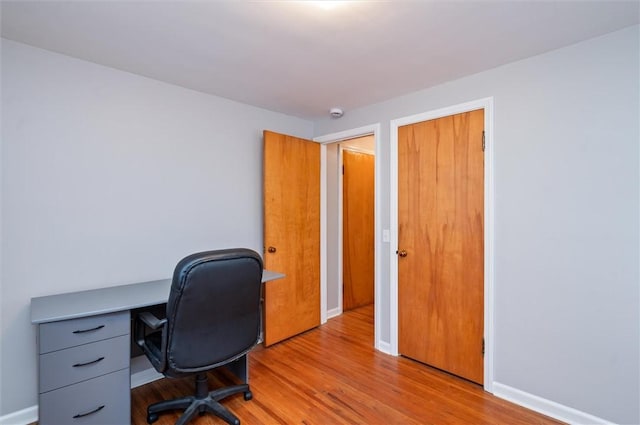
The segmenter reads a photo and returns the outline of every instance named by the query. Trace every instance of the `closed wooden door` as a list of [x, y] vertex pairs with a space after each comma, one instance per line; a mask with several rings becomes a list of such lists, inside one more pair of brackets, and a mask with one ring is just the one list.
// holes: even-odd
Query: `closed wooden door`
[[399, 350], [401, 354], [478, 383], [483, 384], [484, 272], [484, 161], [483, 148], [484, 110], [477, 110], [404, 126], [398, 128], [398, 278]]
[[370, 154], [343, 150], [343, 296], [343, 311], [374, 303], [374, 156]]
[[266, 347], [317, 326], [320, 324], [320, 145], [311, 141], [281, 134], [264, 131], [264, 242], [265, 246], [264, 261], [265, 268], [284, 273], [286, 277], [265, 284], [264, 299], [264, 338]]

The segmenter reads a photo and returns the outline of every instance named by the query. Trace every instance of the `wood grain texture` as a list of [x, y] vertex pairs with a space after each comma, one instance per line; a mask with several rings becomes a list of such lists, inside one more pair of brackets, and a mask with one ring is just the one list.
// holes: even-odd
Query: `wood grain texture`
[[[416, 425], [435, 424], [442, 425], [489, 424], [493, 425], [556, 424], [560, 423], [549, 418], [495, 397], [484, 391], [480, 386], [409, 359], [387, 355], [373, 349], [373, 306], [368, 306], [353, 310], [331, 320], [325, 325], [268, 348], [259, 347], [250, 354], [250, 383], [254, 398], [247, 403], [240, 394], [222, 401], [246, 425], [269, 424], [315, 424], [322, 425], [361, 424], [374, 425], [403, 424]], [[146, 424], [146, 406], [163, 398], [189, 394], [193, 389], [193, 381], [188, 379], [162, 379], [132, 390], [132, 425]], [[224, 422], [210, 414], [193, 419], [192, 425], [218, 425]], [[210, 374], [211, 390], [221, 383], [231, 383], [229, 375]], [[156, 425], [174, 424], [179, 414], [162, 415]]]
[[270, 345], [320, 325], [320, 145], [311, 141], [281, 134], [264, 131], [264, 244], [267, 249], [271, 246], [277, 249], [274, 253], [264, 252], [264, 268], [284, 273], [286, 277], [265, 285], [265, 310], [264, 336], [266, 345]]
[[374, 164], [375, 156], [368, 154], [343, 150], [344, 173], [343, 178], [343, 311], [370, 304], [374, 302]]
[[399, 350], [402, 354], [478, 383], [483, 383], [483, 365], [482, 344], [484, 328], [484, 230], [484, 158], [482, 148], [482, 135], [484, 123], [484, 110], [478, 110], [400, 127], [398, 135], [398, 186], [399, 250], [407, 250], [407, 256], [398, 260], [399, 332]]

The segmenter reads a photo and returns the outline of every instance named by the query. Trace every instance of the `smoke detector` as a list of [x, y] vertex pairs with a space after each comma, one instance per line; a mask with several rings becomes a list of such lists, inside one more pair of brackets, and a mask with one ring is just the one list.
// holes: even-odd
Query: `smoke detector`
[[343, 116], [344, 112], [341, 108], [334, 107], [329, 110], [329, 115], [330, 113], [331, 118], [339, 118]]

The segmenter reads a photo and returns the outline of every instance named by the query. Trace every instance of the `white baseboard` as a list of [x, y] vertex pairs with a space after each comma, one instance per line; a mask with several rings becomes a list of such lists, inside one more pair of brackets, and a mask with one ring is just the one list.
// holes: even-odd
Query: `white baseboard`
[[160, 373], [158, 373], [155, 369], [151, 368], [147, 369], [133, 373], [131, 376], [131, 388], [135, 388], [165, 377]]
[[612, 425], [613, 423], [606, 420], [544, 398], [539, 397], [500, 383], [493, 382], [493, 394], [498, 397], [530, 409], [561, 421], [576, 425]]
[[38, 421], [38, 409], [37, 405], [35, 406], [29, 407], [0, 417], [0, 425], [27, 425]]
[[329, 319], [335, 317], [336, 317], [342, 314], [342, 309], [338, 307], [336, 307], [336, 308], [328, 310], [327, 313], [327, 319]]
[[378, 340], [376, 349], [386, 354], [388, 354], [393, 355], [391, 351], [391, 347], [390, 343], [382, 341], [379, 341]]

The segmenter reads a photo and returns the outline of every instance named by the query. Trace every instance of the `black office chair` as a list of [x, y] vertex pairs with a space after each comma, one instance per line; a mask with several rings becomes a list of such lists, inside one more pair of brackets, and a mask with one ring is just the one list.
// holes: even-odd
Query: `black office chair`
[[252, 395], [248, 384], [234, 385], [209, 392], [206, 372], [234, 361], [248, 353], [259, 341], [261, 329], [262, 259], [256, 252], [246, 249], [230, 249], [192, 254], [183, 259], [176, 265], [166, 310], [166, 318], [160, 320], [147, 311], [137, 315], [134, 328], [136, 342], [142, 349], [157, 371], [168, 377], [182, 377], [195, 374], [196, 387], [195, 395], [173, 400], [163, 401], [150, 405], [147, 411], [148, 424], [156, 421], [160, 412], [177, 409], [186, 409], [175, 425], [185, 425], [198, 413], [210, 412], [231, 424], [240, 424], [239, 419], [217, 401], [243, 391], [245, 400], [250, 400]]

